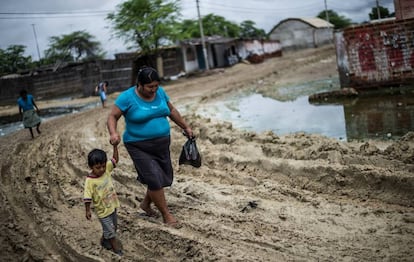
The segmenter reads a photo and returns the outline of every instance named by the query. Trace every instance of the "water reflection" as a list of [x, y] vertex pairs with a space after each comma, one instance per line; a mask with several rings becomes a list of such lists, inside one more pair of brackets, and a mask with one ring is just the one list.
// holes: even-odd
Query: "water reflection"
[[361, 97], [353, 100], [351, 104], [344, 104], [344, 108], [346, 124], [346, 131], [348, 140], [362, 140], [367, 138], [374, 139], [384, 139], [401, 137], [410, 131], [414, 131], [414, 96], [410, 94], [400, 95], [394, 95], [367, 97]]
[[[92, 102], [94, 103], [89, 103], [78, 105], [74, 105], [61, 107], [45, 108], [40, 111], [40, 116], [43, 122], [44, 121], [50, 120], [54, 118], [76, 113], [84, 111], [90, 109], [94, 108], [100, 105], [100, 103]], [[11, 115], [0, 117], [0, 136], [4, 136], [24, 128], [22, 123], [20, 113]]]
[[332, 105], [314, 106], [309, 104], [307, 96], [302, 96], [292, 101], [280, 101], [257, 94], [254, 94], [235, 99], [218, 102], [204, 107], [198, 113], [204, 116], [212, 118], [216, 118], [231, 122], [235, 128], [258, 132], [271, 131], [278, 135], [283, 135], [298, 132], [313, 133], [320, 134], [342, 140], [346, 139], [346, 134], [343, 107], [338, 105]]
[[291, 101], [280, 101], [257, 94], [252, 94], [244, 96], [213, 103], [202, 108], [197, 113], [205, 117], [216, 118], [231, 122], [235, 128], [258, 132], [271, 131], [278, 135], [300, 132], [319, 134], [338, 139], [348, 141], [370, 139], [386, 140], [399, 138], [410, 131], [414, 131], [414, 95], [410, 94], [398, 95], [383, 95], [360, 97], [351, 100], [337, 101], [333, 104], [310, 104], [307, 96], [301, 96]]

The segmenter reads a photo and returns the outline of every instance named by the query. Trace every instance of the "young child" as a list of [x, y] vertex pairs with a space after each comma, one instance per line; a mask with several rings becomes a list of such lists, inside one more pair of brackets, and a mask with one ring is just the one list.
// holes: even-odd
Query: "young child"
[[107, 99], [106, 95], [108, 86], [109, 85], [108, 81], [102, 81], [104, 82], [100, 82], [95, 88], [95, 93], [98, 93], [100, 97], [103, 109], [104, 107], [105, 109], [105, 103]]
[[103, 235], [101, 239], [101, 245], [106, 248], [111, 250], [118, 255], [123, 255], [122, 251], [118, 245], [116, 238], [117, 224], [117, 209], [120, 205], [112, 180], [111, 172], [116, 166], [119, 160], [119, 157], [117, 145], [113, 145], [113, 155], [112, 159], [108, 161], [106, 153], [102, 150], [98, 149], [93, 149], [88, 155], [88, 165], [91, 171], [86, 178], [84, 190], [84, 200], [86, 212], [86, 217], [89, 221], [91, 218], [91, 203], [93, 203], [94, 210], [101, 223], [103, 231]]

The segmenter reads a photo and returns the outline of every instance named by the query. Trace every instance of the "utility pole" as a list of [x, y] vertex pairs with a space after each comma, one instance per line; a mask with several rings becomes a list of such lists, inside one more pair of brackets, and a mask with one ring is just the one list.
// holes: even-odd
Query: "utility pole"
[[376, 0], [377, 12], [378, 19], [381, 19], [380, 8], [379, 4], [379, 0]]
[[[326, 28], [329, 28], [329, 22], [330, 24], [329, 17], [329, 16], [327, 4], [327, 0], [324, 0], [325, 8], [325, 13], [326, 19], [327, 25], [326, 23]], [[330, 40], [330, 42], [333, 42], [334, 38], [334, 36], [332, 33]]]
[[327, 6], [327, 0], [324, 0], [325, 6], [325, 10], [326, 20], [329, 24], [330, 20], [329, 22], [329, 16]]
[[203, 52], [205, 62], [206, 66], [206, 70], [209, 70], [209, 66], [207, 53], [205, 41], [203, 29], [202, 20], [200, 15], [199, 4], [199, 0], [196, 0], [197, 9], [199, 24], [201, 37]]
[[35, 28], [35, 24], [31, 24], [32, 26], [35, 39], [37, 50], [38, 56], [39, 62], [41, 58], [39, 48], [37, 37], [36, 31]]

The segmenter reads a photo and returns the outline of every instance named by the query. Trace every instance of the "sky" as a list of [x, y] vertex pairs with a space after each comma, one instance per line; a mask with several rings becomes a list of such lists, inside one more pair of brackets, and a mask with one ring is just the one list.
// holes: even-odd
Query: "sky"
[[[34, 61], [44, 56], [44, 52], [49, 46], [51, 36], [60, 36], [77, 31], [85, 31], [94, 36], [94, 40], [100, 41], [108, 59], [114, 59], [114, 53], [131, 51], [122, 39], [115, 38], [110, 21], [105, 18], [108, 13], [116, 11], [117, 5], [122, 4], [126, 0], [0, 0], [0, 48], [5, 49], [11, 45], [22, 45], [26, 46], [25, 56], [31, 56]], [[281, 21], [288, 18], [307, 18], [316, 17], [319, 12], [325, 10], [325, 2], [327, 7], [340, 15], [350, 19], [354, 22], [361, 22], [369, 20], [368, 15], [378, 2], [382, 6], [388, 8], [389, 12], [394, 12], [394, 0], [264, 0], [198, 0], [200, 15], [204, 16], [211, 13], [223, 17], [227, 20], [239, 24], [243, 21], [248, 20], [254, 21], [257, 28], [263, 29], [268, 32]], [[180, 0], [182, 19], [198, 19], [197, 0]]]

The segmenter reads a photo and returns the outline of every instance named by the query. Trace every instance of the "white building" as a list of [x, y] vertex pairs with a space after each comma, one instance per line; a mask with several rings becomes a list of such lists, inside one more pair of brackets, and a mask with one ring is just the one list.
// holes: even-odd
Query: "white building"
[[297, 49], [315, 47], [333, 42], [333, 33], [334, 25], [322, 19], [318, 18], [289, 18], [284, 20], [283, 20], [278, 24], [270, 31], [269, 38], [272, 40], [279, 40], [282, 46], [282, 50], [291, 49]]

